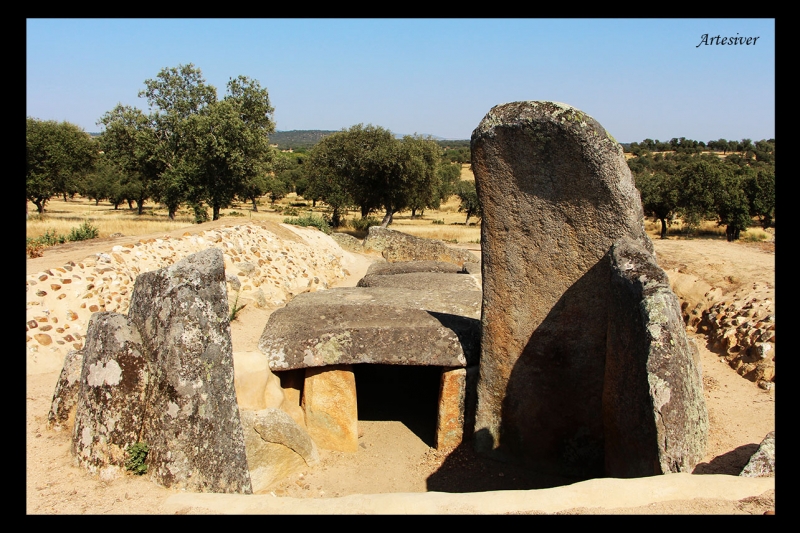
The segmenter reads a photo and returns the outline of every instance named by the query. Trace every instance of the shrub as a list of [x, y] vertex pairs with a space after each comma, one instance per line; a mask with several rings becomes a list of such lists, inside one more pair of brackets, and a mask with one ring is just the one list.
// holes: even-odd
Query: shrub
[[327, 234], [331, 234], [331, 230], [330, 226], [322, 217], [316, 216], [312, 213], [309, 213], [308, 215], [295, 218], [286, 218], [283, 222], [287, 224], [291, 224], [306, 227], [314, 227]]
[[194, 214], [194, 223], [200, 224], [209, 221], [209, 215], [206, 207], [201, 204], [192, 204], [191, 206], [193, 210]]
[[92, 225], [90, 222], [86, 221], [80, 227], [72, 229], [67, 239], [70, 241], [82, 241], [97, 238], [99, 234], [98, 228]]
[[[232, 211], [228, 213], [227, 216], [239, 217], [243, 217], [248, 216], [243, 213], [236, 211]], [[222, 213], [220, 213], [220, 216], [222, 216]]]
[[293, 207], [285, 207], [281, 212], [281, 214], [287, 216], [296, 217], [300, 215], [300, 211], [297, 208]]
[[37, 238], [36, 237], [36, 241], [40, 243], [44, 246], [52, 246], [58, 244], [64, 244], [67, 240], [66, 236], [57, 234], [55, 230], [46, 230], [44, 234]]
[[444, 225], [445, 223], [443, 219], [439, 219], [441, 220], [431, 220], [432, 224], [437, 225]]
[[369, 216], [365, 218], [355, 219], [350, 221], [351, 226], [357, 231], [368, 231], [369, 227], [373, 226], [377, 226], [381, 224], [381, 220], [375, 217]]

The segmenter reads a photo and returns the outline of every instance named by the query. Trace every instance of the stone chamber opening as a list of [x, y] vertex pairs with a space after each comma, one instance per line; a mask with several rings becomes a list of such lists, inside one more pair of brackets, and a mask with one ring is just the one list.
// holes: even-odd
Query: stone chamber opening
[[436, 432], [439, 402], [439, 391], [442, 368], [437, 366], [417, 366], [374, 364], [355, 364], [353, 368], [356, 384], [358, 421], [399, 421], [430, 447], [435, 447]]

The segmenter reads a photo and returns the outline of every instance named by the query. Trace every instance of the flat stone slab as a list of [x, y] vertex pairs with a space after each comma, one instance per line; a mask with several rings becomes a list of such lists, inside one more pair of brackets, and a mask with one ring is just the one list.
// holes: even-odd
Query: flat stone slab
[[461, 267], [466, 263], [476, 263], [480, 261], [479, 257], [467, 250], [448, 246], [444, 241], [423, 238], [410, 235], [378, 226], [369, 227], [369, 232], [363, 243], [364, 251], [379, 251], [388, 262], [427, 261], [437, 261], [453, 263]]
[[375, 274], [368, 274], [358, 282], [357, 287], [387, 287], [404, 288], [414, 290], [435, 290], [452, 292], [469, 291], [477, 291], [479, 298], [481, 289], [478, 281], [472, 275], [459, 273], [423, 272], [398, 273], [393, 275]]
[[275, 371], [340, 364], [364, 363], [461, 367], [477, 363], [480, 339], [481, 292], [476, 290], [466, 291], [419, 290], [383, 287], [350, 287], [297, 295], [291, 302], [271, 315], [259, 341], [259, 349], [267, 355], [270, 369]]
[[366, 275], [371, 275], [375, 274], [386, 275], [401, 274], [417, 272], [464, 273], [464, 268], [453, 263], [440, 261], [424, 260], [426, 261], [404, 261], [391, 263], [389, 262], [376, 262], [371, 264], [367, 270]]

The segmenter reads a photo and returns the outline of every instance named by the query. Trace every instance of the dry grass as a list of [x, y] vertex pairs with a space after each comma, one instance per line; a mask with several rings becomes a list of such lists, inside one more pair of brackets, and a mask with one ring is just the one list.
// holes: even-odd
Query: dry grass
[[[719, 226], [713, 221], [704, 221], [696, 231], [692, 232], [678, 220], [668, 227], [668, 237], [673, 238], [697, 238], [726, 239], [725, 226]], [[768, 232], [759, 227], [754, 226], [740, 233], [740, 240], [746, 242], [765, 242], [774, 241], [775, 236], [773, 227]], [[645, 230], [651, 238], [660, 238], [661, 226], [661, 222], [649, 218], [645, 220]]]
[[[29, 216], [26, 225], [26, 236], [34, 239], [49, 231], [64, 235], [87, 221], [99, 229], [99, 237], [103, 238], [119, 233], [130, 236], [164, 232], [194, 226], [194, 214], [187, 208], [180, 209], [174, 221], [169, 219], [166, 207], [151, 203], [145, 204], [143, 215], [138, 215], [136, 209], [130, 210], [125, 203], [116, 209], [105, 201], [96, 206], [94, 201], [77, 196], [66, 202], [55, 197], [46, 206], [45, 213], [39, 216], [33, 204], [28, 203]], [[477, 218], [470, 218], [470, 226], [464, 226], [465, 214], [458, 211], [459, 199], [454, 196], [438, 210], [427, 210], [412, 220], [410, 211], [397, 213], [390, 228], [417, 236], [460, 243], [477, 242], [480, 238], [480, 226]], [[222, 218], [231, 222], [253, 220], [267, 220], [281, 224], [288, 215], [283, 214], [284, 209], [290, 208], [292, 203], [303, 203], [303, 199], [293, 193], [271, 206], [267, 198], [259, 200], [259, 212], [253, 212], [251, 203], [237, 203], [229, 208], [220, 210]], [[299, 215], [307, 215], [309, 211], [323, 215], [327, 210], [324, 205], [311, 206], [311, 202], [306, 206], [296, 206]], [[357, 211], [350, 211], [344, 217], [350, 219], [361, 217]], [[474, 179], [468, 165], [461, 171]], [[379, 220], [383, 213], [374, 213]], [[443, 224], [433, 224], [439, 220]]]
[[[38, 237], [49, 231], [54, 231], [59, 234], [67, 234], [74, 228], [87, 221], [97, 227], [101, 238], [118, 233], [129, 236], [163, 232], [194, 226], [194, 215], [189, 209], [183, 208], [176, 215], [175, 220], [170, 220], [166, 208], [155, 204], [145, 204], [143, 215], [138, 215], [136, 209], [130, 210], [125, 203], [116, 210], [106, 202], [95, 205], [94, 201], [77, 196], [65, 203], [62, 199], [54, 199], [47, 203], [44, 215], [37, 214], [34, 204], [28, 203], [29, 216], [26, 225], [26, 236], [30, 238]], [[250, 204], [235, 204], [231, 208], [220, 210], [223, 218], [230, 217], [231, 221], [252, 219], [282, 222], [285, 217], [279, 213], [269, 210], [266, 199], [260, 207], [261, 211], [254, 213]]]

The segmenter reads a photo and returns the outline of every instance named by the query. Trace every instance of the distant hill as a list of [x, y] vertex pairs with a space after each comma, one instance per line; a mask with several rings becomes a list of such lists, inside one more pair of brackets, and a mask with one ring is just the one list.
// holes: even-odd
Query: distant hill
[[[324, 137], [333, 133], [336, 133], [342, 130], [291, 130], [287, 131], [277, 131], [270, 135], [270, 144], [277, 144], [279, 149], [283, 150], [304, 148], [308, 149], [312, 147]], [[433, 135], [423, 134], [422, 137], [429, 137], [444, 147], [446, 145], [464, 145], [469, 146], [469, 140], [447, 140], [441, 137]], [[397, 139], [401, 138], [406, 134], [394, 134]]]
[[326, 136], [335, 133], [340, 130], [292, 130], [288, 131], [277, 131], [269, 136], [270, 144], [277, 144], [279, 149], [283, 150], [303, 148], [310, 148]]

